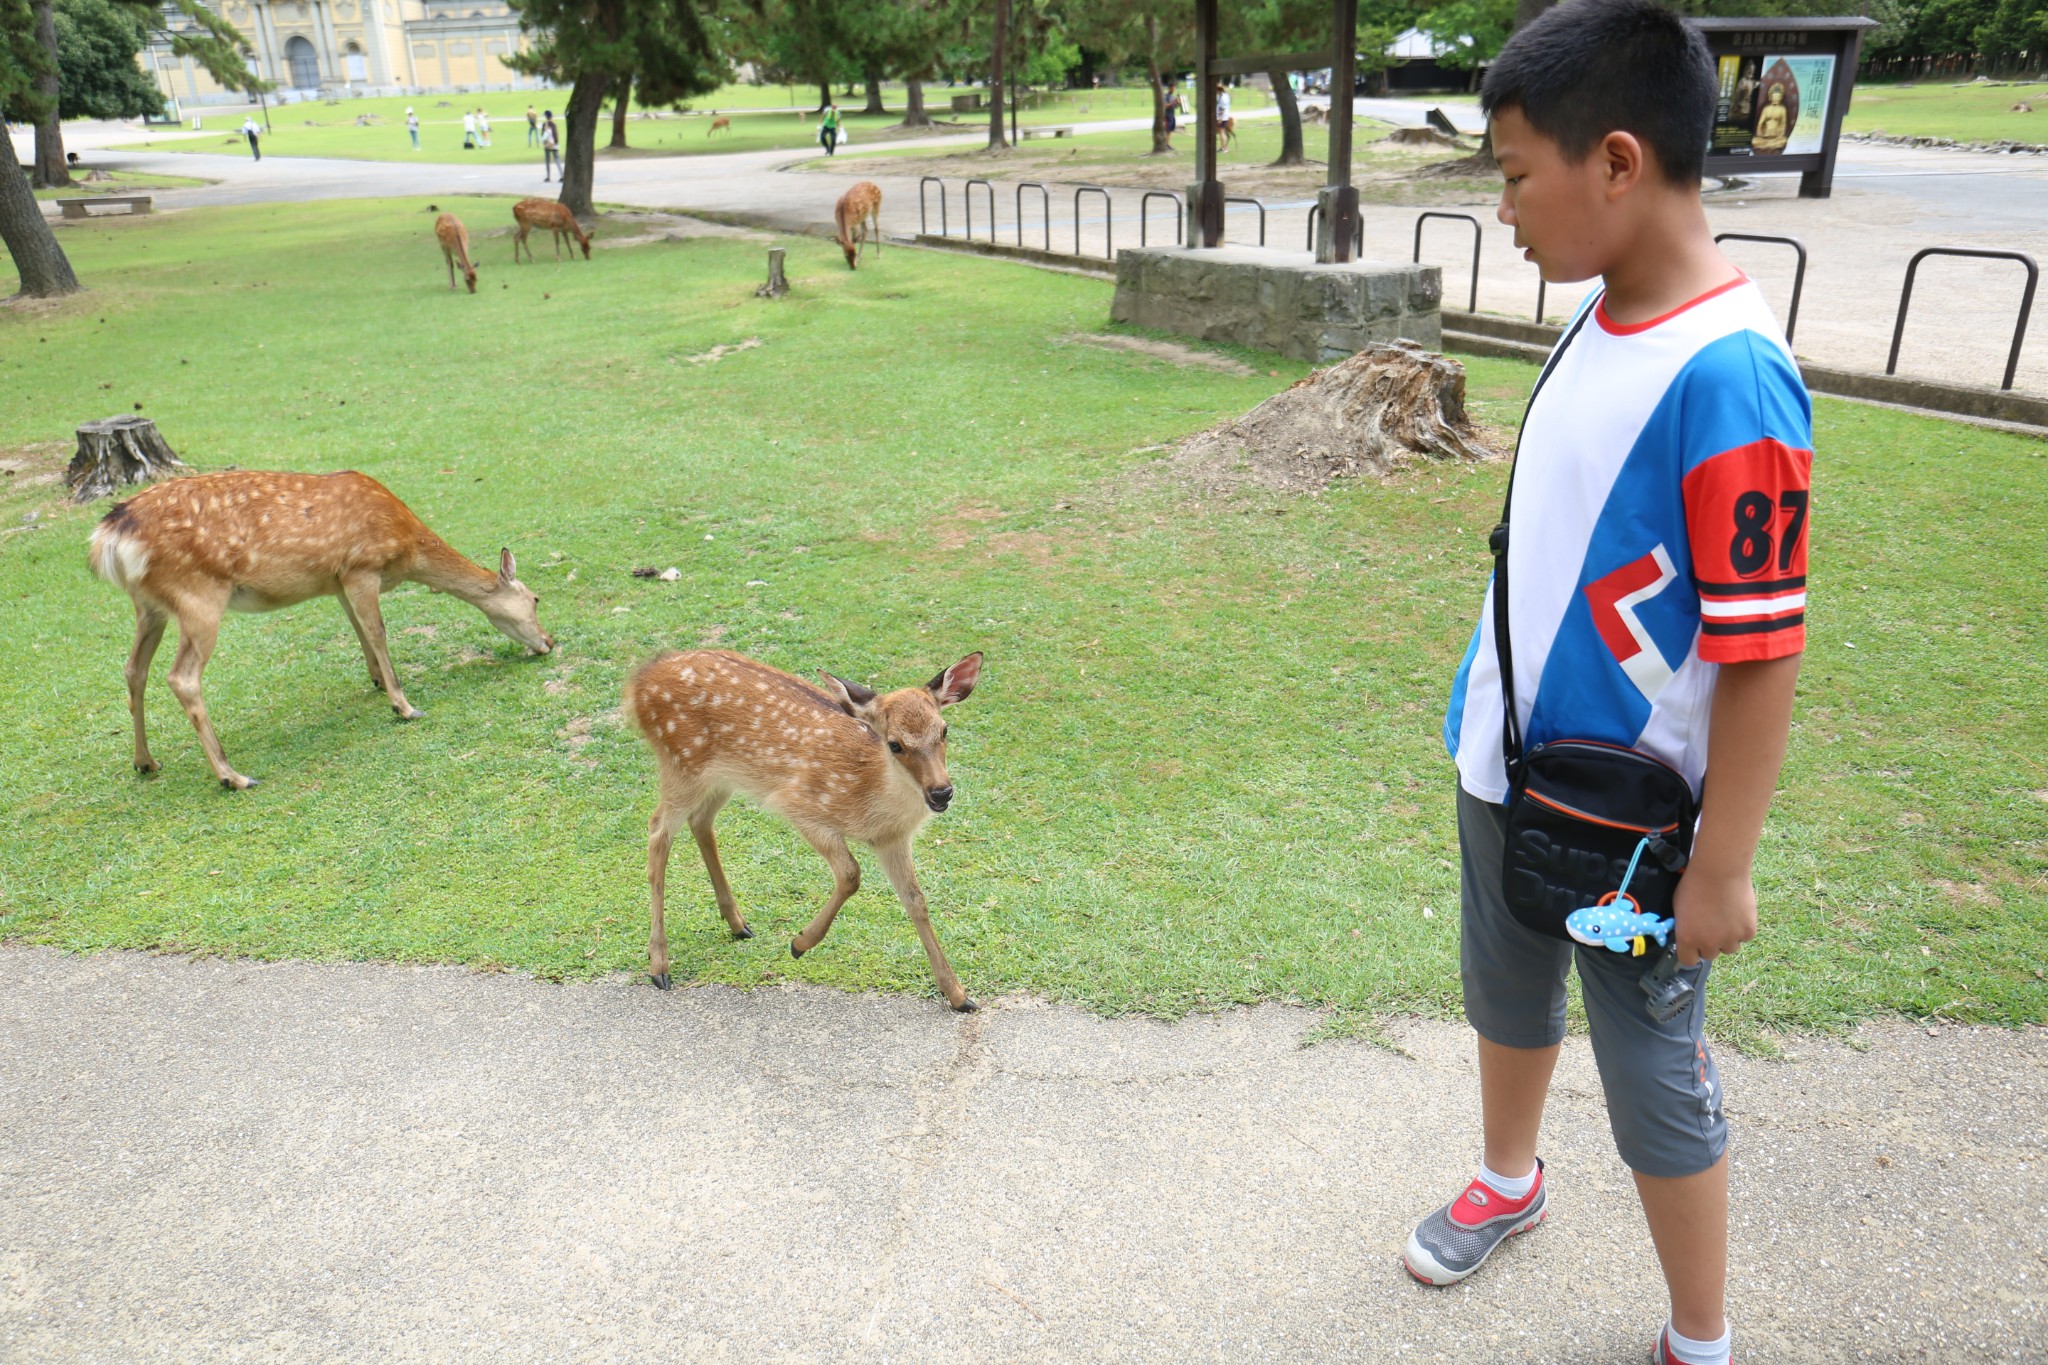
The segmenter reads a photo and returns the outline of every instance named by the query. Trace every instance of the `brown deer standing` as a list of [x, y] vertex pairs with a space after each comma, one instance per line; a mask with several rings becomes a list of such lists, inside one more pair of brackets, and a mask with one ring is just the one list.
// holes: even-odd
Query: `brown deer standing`
[[441, 213], [435, 220], [434, 230], [448, 264], [450, 289], [455, 290], [456, 266], [458, 259], [470, 293], [476, 293], [477, 272], [470, 259], [468, 234], [460, 220], [450, 213]]
[[399, 582], [415, 581], [476, 606], [499, 631], [538, 654], [550, 653], [554, 643], [537, 622], [537, 596], [518, 581], [513, 553], [503, 549], [497, 573], [477, 565], [447, 545], [380, 483], [355, 471], [325, 475], [240, 471], [191, 476], [156, 485], [113, 507], [94, 529], [88, 559], [95, 574], [129, 593], [137, 612], [136, 638], [125, 671], [134, 730], [134, 767], [145, 774], [159, 770], [145, 739], [144, 694], [149, 668], [169, 618], [177, 618], [181, 638], [167, 681], [195, 728], [216, 777], [231, 791], [257, 785], [228, 765], [210, 722], [200, 689], [225, 611], [269, 611], [322, 595], [338, 596], [361, 645], [374, 686], [382, 688], [400, 719], [420, 718], [399, 687], [387, 648], [378, 595]]
[[581, 247], [585, 260], [590, 258], [590, 238], [582, 229], [569, 209], [557, 201], [539, 197], [529, 197], [514, 204], [513, 213], [518, 226], [515, 236], [515, 264], [519, 261], [520, 247], [525, 246], [527, 261], [534, 261], [528, 234], [536, 227], [552, 231], [557, 263], [561, 258], [561, 247], [565, 238], [573, 238]]
[[869, 226], [873, 226], [873, 238], [877, 253], [881, 251], [881, 236], [879, 228], [879, 212], [882, 196], [879, 187], [866, 180], [855, 184], [840, 197], [834, 210], [838, 241], [844, 251], [850, 269], [857, 269], [858, 248], [865, 246], [869, 238]]
[[928, 815], [945, 810], [954, 792], [945, 764], [947, 728], [940, 709], [966, 699], [977, 682], [983, 655], [972, 653], [925, 684], [882, 695], [825, 673], [826, 689], [726, 650], [661, 655], [639, 669], [626, 686], [624, 709], [655, 751], [661, 781], [657, 809], [650, 822], [648, 875], [651, 891], [650, 975], [655, 987], [670, 988], [665, 919], [665, 877], [673, 836], [687, 822], [703, 859], [719, 910], [735, 938], [752, 938], [723, 873], [712, 825], [733, 792], [741, 792], [788, 820], [832, 868], [835, 890], [790, 947], [798, 958], [825, 938], [839, 909], [860, 887], [860, 870], [845, 841], [850, 838], [873, 846], [924, 947], [939, 990], [954, 1010], [975, 1010], [948, 963], [931, 925], [912, 862], [912, 841]]
[[714, 118], [707, 132], [707, 139], [722, 130], [730, 134], [732, 130], [730, 117], [719, 116]]

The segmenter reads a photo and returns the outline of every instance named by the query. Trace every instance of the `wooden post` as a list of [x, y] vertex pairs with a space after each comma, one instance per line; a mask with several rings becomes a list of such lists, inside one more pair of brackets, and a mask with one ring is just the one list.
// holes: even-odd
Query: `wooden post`
[[785, 296], [789, 289], [784, 272], [786, 249], [779, 247], [771, 247], [768, 252], [768, 281], [755, 291], [757, 297], [778, 298]]
[[78, 449], [66, 470], [65, 481], [75, 502], [83, 503], [114, 492], [120, 487], [190, 470], [161, 437], [152, 420], [137, 415], [122, 415], [81, 424], [76, 430]]
[[1217, 176], [1216, 138], [1218, 133], [1213, 68], [1218, 56], [1218, 0], [1195, 0], [1196, 32], [1195, 78], [1197, 123], [1196, 176], [1188, 194], [1189, 245], [1210, 248], [1222, 246], [1224, 226], [1224, 189]]
[[1357, 33], [1357, 0], [1332, 0], [1333, 59], [1329, 111], [1328, 172], [1326, 185], [1318, 194], [1321, 210], [1315, 256], [1319, 263], [1340, 263], [1352, 260], [1352, 246], [1357, 232], [1359, 216], [1357, 191], [1352, 182], [1352, 142]]

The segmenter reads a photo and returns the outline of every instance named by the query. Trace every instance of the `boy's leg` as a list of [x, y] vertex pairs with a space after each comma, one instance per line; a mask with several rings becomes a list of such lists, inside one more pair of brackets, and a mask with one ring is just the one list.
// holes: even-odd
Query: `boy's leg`
[[1727, 1258], [1728, 1189], [1726, 1152], [1707, 1170], [1685, 1177], [1655, 1177], [1636, 1172], [1635, 1179], [1670, 1293], [1672, 1325], [1684, 1336], [1704, 1341], [1717, 1340], [1727, 1329], [1724, 1307]]
[[1477, 1041], [1484, 1130], [1484, 1163], [1490, 1171], [1517, 1180], [1535, 1171], [1538, 1135], [1548, 1088], [1560, 1050], [1560, 1044], [1537, 1048], [1503, 1046], [1481, 1035]]

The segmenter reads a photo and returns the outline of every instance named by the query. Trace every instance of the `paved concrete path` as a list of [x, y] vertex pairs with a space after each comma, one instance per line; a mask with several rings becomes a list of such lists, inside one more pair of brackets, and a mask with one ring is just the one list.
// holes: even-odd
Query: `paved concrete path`
[[[1310, 1013], [1276, 1006], [1165, 1025], [1006, 999], [964, 1018], [931, 1002], [800, 989], [654, 991], [624, 979], [567, 987], [450, 969], [206, 961], [116, 953], [82, 957], [0, 947], [0, 1358], [8, 1361], [1339, 1360], [1638, 1362], [1661, 1318], [1647, 1233], [1608, 1141], [1588, 1048], [1567, 1044], [1546, 1141], [1554, 1214], [1463, 1288], [1436, 1292], [1410, 1283], [1396, 1259], [1411, 1222], [1454, 1191], [1473, 1166], [1476, 1089], [1467, 1034], [1450, 1024], [1397, 1024], [1398, 1052], [1355, 1042], [1299, 1047]], [[1876, 1027], [1842, 1043], [1799, 1042], [1786, 1062], [1721, 1058], [1736, 1132], [1733, 1308], [1746, 1361], [2048, 1361], [2048, 1033]]]

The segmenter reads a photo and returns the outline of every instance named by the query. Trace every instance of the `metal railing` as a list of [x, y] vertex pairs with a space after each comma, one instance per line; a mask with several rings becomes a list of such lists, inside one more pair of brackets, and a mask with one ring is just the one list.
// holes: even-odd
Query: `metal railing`
[[1042, 199], [1042, 218], [1044, 233], [1044, 250], [1050, 253], [1050, 205], [1048, 188], [1043, 182], [1027, 181], [1018, 183], [1016, 190], [1016, 225], [1018, 246], [1023, 247], [1023, 218], [1022, 199], [1025, 188], [1035, 188], [1040, 191]]
[[984, 188], [987, 196], [990, 238], [992, 245], [996, 239], [996, 218], [994, 187], [989, 180], [978, 178], [969, 178], [963, 186], [963, 197], [965, 221], [965, 239], [973, 241], [971, 191], [977, 184]]
[[1141, 247], [1147, 245], [1148, 220], [1147, 205], [1152, 199], [1164, 199], [1173, 204], [1175, 217], [1175, 245], [1185, 245], [1184, 205], [1178, 195], [1170, 191], [1150, 190], [1141, 195], [1140, 210]]
[[1082, 195], [1090, 193], [1101, 194], [1105, 204], [1105, 237], [1106, 241], [1105, 258], [1114, 260], [1113, 239], [1113, 228], [1114, 206], [1110, 193], [1104, 186], [1082, 185], [1075, 190], [1073, 204], [1074, 240], [1074, 255], [1080, 256], [1080, 228], [1079, 205]]
[[1792, 247], [1797, 255], [1795, 273], [1784, 331], [1785, 338], [1789, 347], [1795, 331], [1808, 257], [1806, 249], [1800, 240], [1792, 237], [1731, 232], [1717, 234], [1714, 239], [1717, 244], [1726, 241], [1743, 241], [1766, 244], [1780, 244]]
[[[1473, 231], [1472, 257], [1468, 312], [1476, 312], [1477, 286], [1479, 275], [1482, 238], [1482, 225], [1476, 217], [1466, 214], [1436, 211], [1426, 211], [1417, 216], [1415, 226], [1412, 262], [1419, 263], [1424, 223], [1431, 219], [1462, 221], [1469, 223]], [[1541, 321], [1541, 306], [1539, 293], [1538, 321]]]
[[[1316, 227], [1322, 204], [1318, 202], [1310, 206], [1307, 221], [1305, 250], [1312, 252], [1316, 249]], [[1363, 215], [1361, 213], [1355, 221], [1354, 240], [1354, 259], [1362, 257], [1363, 253], [1364, 227]]]
[[1930, 247], [1915, 253], [1908, 264], [1885, 372], [1889, 376], [1895, 372], [1917, 268], [1923, 259], [1931, 255], [1991, 259], [2013, 260], [2022, 264], [2026, 272], [2026, 282], [2001, 387], [2004, 391], [2012, 388], [2038, 281], [2038, 268], [2032, 257], [2023, 252], [1985, 249]]
[[1248, 196], [1226, 196], [1224, 201], [1226, 215], [1230, 204], [1249, 204], [1257, 209], [1259, 216], [1259, 237], [1258, 244], [1263, 248], [1266, 244], [1267, 215], [1265, 206], [1259, 199]]
[[938, 176], [925, 176], [920, 179], [919, 186], [920, 214], [920, 235], [928, 235], [927, 203], [925, 189], [926, 184], [936, 184], [939, 189], [939, 204], [941, 216], [941, 236], [949, 235], [946, 224], [946, 198], [944, 181]]

